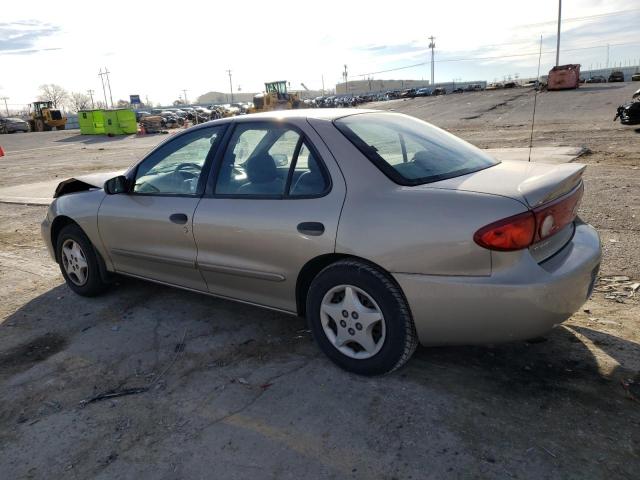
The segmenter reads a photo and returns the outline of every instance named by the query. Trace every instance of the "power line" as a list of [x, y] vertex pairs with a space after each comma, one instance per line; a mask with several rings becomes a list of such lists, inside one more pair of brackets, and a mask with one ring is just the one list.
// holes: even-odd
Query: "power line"
[[[539, 52], [528, 52], [528, 53], [479, 57], [459, 58], [435, 60], [434, 63], [447, 63], [468, 61], [489, 60], [508, 58], [522, 57], [539, 55]], [[395, 68], [355, 75], [357, 77], [364, 77], [366, 76], [408, 69], [426, 65], [429, 62], [421, 62], [418, 63]], [[601, 48], [605, 48], [607, 45], [595, 45], [597, 46], [580, 47], [569, 49], [562, 49], [562, 52], [567, 52], [584, 50]], [[640, 42], [623, 42], [615, 44], [609, 44], [609, 46], [636, 45], [640, 45]], [[556, 53], [554, 51], [543, 51], [543, 55]]]
[[[595, 20], [606, 17], [611, 16], [631, 13], [640, 11], [640, 8], [636, 8], [634, 9], [622, 10], [609, 12], [600, 14], [596, 14], [587, 16], [567, 18], [562, 21], [564, 22], [575, 22], [582, 21]], [[551, 20], [542, 22], [526, 24], [522, 24], [514, 26], [514, 28], [541, 26], [555, 24], [557, 20]]]

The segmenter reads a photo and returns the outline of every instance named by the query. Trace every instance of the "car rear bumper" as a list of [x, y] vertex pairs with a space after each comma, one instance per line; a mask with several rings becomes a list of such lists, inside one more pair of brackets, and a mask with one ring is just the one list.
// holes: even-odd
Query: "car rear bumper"
[[532, 338], [542, 335], [568, 318], [581, 307], [591, 294], [599, 266], [601, 255], [600, 239], [595, 229], [588, 224], [577, 223], [573, 238], [557, 254], [541, 263], [536, 263], [528, 252], [508, 271], [485, 277], [457, 277], [405, 274], [399, 273], [393, 275], [401, 287], [410, 305], [420, 342], [425, 345], [464, 344], [485, 344]]

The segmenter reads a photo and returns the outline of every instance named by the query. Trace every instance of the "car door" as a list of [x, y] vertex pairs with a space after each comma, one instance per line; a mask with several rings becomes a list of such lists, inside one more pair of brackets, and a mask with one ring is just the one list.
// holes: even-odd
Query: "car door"
[[315, 131], [304, 120], [298, 125], [276, 122], [241, 122], [236, 125], [210, 183], [211, 189], [199, 204], [194, 216], [194, 233], [198, 247], [197, 262], [211, 293], [292, 312], [296, 310], [295, 293], [297, 277], [303, 266], [317, 256], [334, 252], [339, 217], [346, 191], [344, 180], [334, 159]]
[[211, 126], [182, 134], [159, 147], [138, 165], [131, 174], [130, 186], [127, 192], [106, 196], [98, 211], [98, 225], [101, 238], [117, 272], [128, 274], [188, 288], [206, 291], [206, 284], [196, 266], [196, 247], [192, 230], [193, 214], [205, 188], [207, 175], [217, 146], [223, 135], [225, 126]]

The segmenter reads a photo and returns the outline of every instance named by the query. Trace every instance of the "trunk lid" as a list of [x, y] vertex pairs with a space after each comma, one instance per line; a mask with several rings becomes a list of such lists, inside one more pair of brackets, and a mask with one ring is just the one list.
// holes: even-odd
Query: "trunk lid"
[[586, 166], [582, 164], [573, 163], [565, 164], [548, 164], [517, 161], [504, 161], [499, 164], [483, 170], [458, 177], [444, 180], [426, 185], [426, 187], [458, 190], [492, 194], [516, 199], [532, 209], [556, 199], [572, 190], [580, 183]]

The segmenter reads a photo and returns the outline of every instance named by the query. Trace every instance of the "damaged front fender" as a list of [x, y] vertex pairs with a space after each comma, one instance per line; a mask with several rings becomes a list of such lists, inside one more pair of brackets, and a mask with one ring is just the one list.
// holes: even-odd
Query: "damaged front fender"
[[114, 172], [105, 172], [81, 176], [70, 178], [59, 183], [55, 190], [53, 197], [58, 198], [64, 195], [84, 191], [95, 189], [102, 189], [106, 181], [123, 174], [123, 171], [116, 171]]

